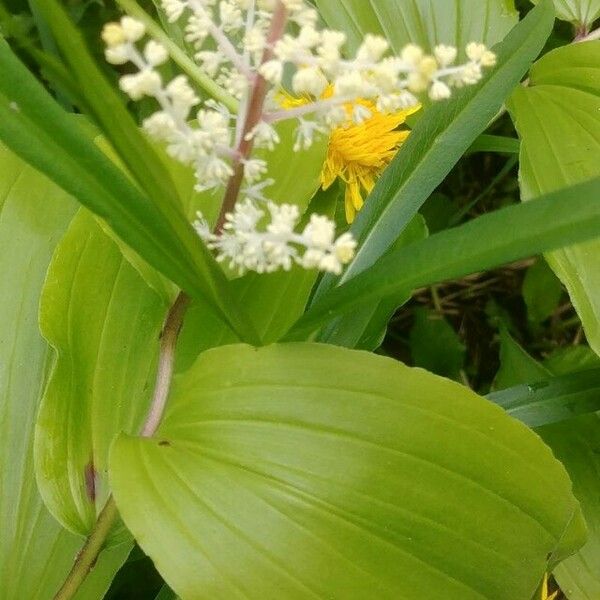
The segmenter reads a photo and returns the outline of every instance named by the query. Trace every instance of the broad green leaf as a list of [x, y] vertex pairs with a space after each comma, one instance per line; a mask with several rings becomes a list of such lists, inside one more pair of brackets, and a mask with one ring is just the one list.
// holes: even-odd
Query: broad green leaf
[[549, 267], [545, 260], [539, 259], [536, 263], [527, 270], [523, 283], [522, 292], [527, 309], [527, 316], [529, 321], [534, 324], [540, 324], [554, 314], [559, 305], [563, 292], [563, 288], [560, 282]]
[[537, 427], [571, 419], [576, 416], [600, 411], [600, 369], [596, 369], [574, 374], [547, 378], [539, 381], [539, 377], [532, 378], [529, 383], [494, 392], [488, 395], [488, 399], [505, 409], [510, 415], [531, 427]]
[[390, 0], [340, 0], [334, 4], [328, 0], [316, 0], [316, 4], [330, 27], [346, 31], [351, 49], [356, 49], [361, 43], [365, 33], [373, 33], [386, 36], [395, 52], [399, 52], [407, 43], [414, 43], [431, 50], [436, 44], [450, 44], [462, 49], [471, 41], [483, 42], [490, 46], [502, 40], [508, 32], [518, 21], [518, 14], [514, 7], [513, 0]]
[[229, 346], [205, 352], [190, 370], [177, 381], [162, 426], [154, 440], [122, 436], [114, 443], [110, 461], [111, 483], [122, 517], [173, 590], [184, 600], [281, 597], [287, 599], [324, 598], [490, 600], [531, 597], [548, 563], [566, 556], [582, 542], [582, 526], [567, 474], [533, 432], [463, 386], [376, 355], [317, 344], [288, 344], [257, 349], [246, 346]]
[[558, 191], [534, 202], [510, 206], [478, 218], [458, 227], [438, 233], [421, 242], [417, 242], [396, 252], [391, 252], [374, 266], [343, 285], [330, 291], [316, 302], [294, 326], [286, 337], [290, 339], [303, 339], [333, 318], [371, 301], [380, 301], [420, 287], [464, 276], [547, 251], [597, 237], [600, 230], [600, 177], [589, 182]]
[[107, 473], [108, 449], [115, 435], [121, 431], [135, 432], [140, 428], [153, 388], [160, 330], [167, 308], [124, 258], [115, 243], [105, 234], [88, 212], [81, 210], [58, 246], [51, 263], [41, 299], [40, 322], [42, 333], [56, 352], [56, 361], [42, 401], [37, 423], [35, 448], [37, 473], [40, 490], [49, 509], [65, 527], [83, 536], [90, 532], [108, 496]]
[[567, 598], [571, 600], [595, 600], [600, 597], [600, 416], [596, 414], [577, 418], [563, 423], [542, 428], [538, 431], [542, 437], [551, 447], [556, 457], [565, 465], [573, 482], [573, 490], [581, 505], [588, 527], [588, 542], [575, 555], [567, 559], [554, 570], [554, 574]]
[[[0, 145], [0, 205], [4, 205], [0, 217], [0, 254], [2, 313], [0, 321], [0, 532], [0, 587], [2, 600], [47, 600], [52, 597], [67, 574], [83, 540], [62, 528], [45, 508], [36, 487], [33, 460], [33, 432], [38, 403], [44, 384], [49, 351], [40, 335], [37, 320], [39, 295], [54, 248], [75, 212], [75, 201]], [[129, 552], [129, 546], [122, 545], [103, 553], [75, 600], [98, 600], [102, 598], [112, 578]]]
[[[554, 0], [557, 16], [559, 18], [570, 22], [585, 29], [589, 28], [600, 15], [600, 0]], [[536, 5], [540, 0], [531, 0]]]
[[[494, 48], [498, 58], [498, 65], [486, 75], [480, 84], [457, 91], [452, 99], [429, 107], [380, 180], [353, 224], [352, 231], [360, 244], [354, 261], [338, 281], [347, 281], [373, 264], [386, 253], [418, 210], [497, 113], [505, 99], [523, 76], [542, 48], [552, 28], [554, 11], [550, 0], [546, 0], [514, 28], [502, 43]], [[326, 277], [320, 286], [316, 299], [337, 282], [334, 277]]]
[[0, 138], [19, 156], [47, 175], [83, 204], [108, 223], [118, 236], [153, 266], [193, 296], [204, 298], [244, 337], [256, 338], [254, 331], [244, 318], [242, 308], [237, 306], [221, 270], [183, 215], [176, 207], [166, 203], [168, 214], [140, 191], [122, 171], [97, 148], [90, 136], [72, 116], [61, 109], [43, 87], [16, 57], [4, 41], [0, 39]]
[[[521, 190], [523, 200], [529, 200], [574, 184], [600, 176], [600, 75], [600, 40], [563, 47], [548, 54], [532, 68], [529, 87], [516, 89], [509, 106], [521, 139]], [[596, 240], [546, 254], [549, 264], [564, 284], [582, 321], [590, 346], [600, 355], [600, 241]]]

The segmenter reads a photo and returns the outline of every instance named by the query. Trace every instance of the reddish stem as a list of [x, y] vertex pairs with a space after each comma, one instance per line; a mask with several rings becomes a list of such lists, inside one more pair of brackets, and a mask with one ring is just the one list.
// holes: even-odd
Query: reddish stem
[[[258, 73], [254, 80], [245, 121], [233, 166], [234, 172], [228, 183], [215, 229], [215, 233], [221, 233], [225, 220], [225, 216], [233, 210], [239, 194], [244, 175], [244, 161], [249, 158], [253, 148], [253, 140], [246, 138], [260, 122], [263, 115], [264, 105], [268, 91], [268, 82]], [[287, 10], [280, 0], [274, 12], [267, 40], [267, 44], [262, 59], [262, 65], [273, 58], [273, 48], [275, 44], [283, 35], [287, 21]]]

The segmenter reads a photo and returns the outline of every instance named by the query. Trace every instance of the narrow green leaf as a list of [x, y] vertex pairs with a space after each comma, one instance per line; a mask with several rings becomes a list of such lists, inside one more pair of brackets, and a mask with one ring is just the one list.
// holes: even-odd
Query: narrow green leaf
[[[552, 28], [554, 14], [551, 0], [544, 0], [494, 49], [498, 57], [498, 64], [480, 84], [457, 92], [452, 100], [431, 106], [419, 121], [406, 142], [380, 180], [353, 224], [352, 231], [359, 242], [358, 253], [353, 263], [337, 281], [343, 283], [372, 265], [384, 255], [421, 206], [493, 118], [510, 92], [526, 72], [542, 48]], [[325, 277], [319, 288], [316, 299], [337, 282], [333, 277]]]
[[[124, 258], [115, 243], [106, 235], [87, 211], [81, 210], [57, 248], [50, 265], [40, 304], [40, 324], [42, 333], [56, 352], [56, 361], [41, 404], [37, 423], [35, 449], [37, 474], [41, 493], [49, 509], [64, 526], [81, 535], [88, 535], [108, 497], [107, 472], [108, 449], [113, 439], [120, 431], [135, 432], [139, 430], [153, 390], [159, 334], [167, 308]], [[116, 531], [115, 539], [123, 539], [122, 531]]]
[[600, 411], [600, 368], [579, 373], [541, 379], [533, 377], [528, 384], [521, 385], [492, 393], [488, 395], [488, 399], [505, 409], [510, 415], [531, 427], [536, 427], [568, 420], [580, 415]]
[[[523, 200], [530, 200], [542, 195], [600, 175], [600, 40], [557, 49], [543, 57], [532, 69], [529, 87], [516, 90], [511, 99], [509, 107], [522, 141], [520, 183]], [[596, 240], [548, 253], [546, 259], [566, 287], [583, 324], [590, 346], [600, 355], [600, 241]]]
[[[33, 433], [39, 398], [43, 389], [49, 356], [47, 345], [40, 336], [37, 319], [39, 296], [49, 262], [55, 245], [62, 235], [75, 211], [75, 202], [43, 176], [26, 165], [12, 153], [0, 145], [0, 205], [3, 209], [0, 215], [0, 256], [2, 317], [0, 321], [0, 532], [0, 594], [3, 600], [47, 600], [52, 597], [67, 574], [83, 540], [62, 528], [46, 509], [36, 487], [33, 460]], [[122, 545], [102, 554], [75, 600], [100, 600], [107, 589], [112, 578], [129, 553], [129, 546]]]
[[489, 600], [531, 597], [550, 561], [558, 560], [573, 551], [582, 541], [582, 526], [567, 474], [533, 432], [463, 386], [376, 355], [317, 344], [289, 344], [256, 349], [246, 346], [230, 346], [208, 351], [176, 383], [164, 422], [155, 440], [120, 436], [110, 455], [111, 486], [125, 522], [173, 590], [184, 600], [211, 598], [323, 598]]
[[483, 216], [458, 227], [441, 232], [381, 259], [376, 265], [347, 283], [330, 291], [311, 307], [288, 334], [287, 339], [303, 339], [331, 319], [369, 301], [376, 301], [427, 285], [464, 276], [577, 242], [597, 237], [600, 229], [600, 178], [546, 196], [534, 202], [508, 207]]

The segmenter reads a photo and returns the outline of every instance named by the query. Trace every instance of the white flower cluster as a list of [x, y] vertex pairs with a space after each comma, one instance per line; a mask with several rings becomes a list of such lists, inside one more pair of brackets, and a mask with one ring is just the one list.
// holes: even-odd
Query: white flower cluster
[[[102, 36], [106, 46], [105, 56], [111, 64], [134, 66], [134, 71], [120, 77], [120, 87], [131, 99], [154, 98], [160, 108], [142, 122], [149, 136], [164, 143], [170, 156], [194, 169], [197, 190], [220, 189], [234, 181], [235, 197], [241, 186], [239, 205], [225, 219], [224, 229], [217, 235], [206, 233], [202, 219], [197, 229], [222, 260], [228, 259], [237, 269], [267, 272], [296, 264], [336, 273], [354, 256], [354, 241], [347, 235], [336, 240], [332, 222], [315, 216], [301, 235], [293, 233], [299, 217], [292, 205], [278, 206], [267, 202], [263, 190], [272, 182], [264, 179], [267, 163], [251, 155], [253, 147], [273, 150], [280, 141], [275, 124], [288, 119], [297, 120], [296, 149], [309, 148], [316, 133], [326, 134], [350, 122], [361, 123], [372, 116], [364, 101], [371, 100], [380, 112], [387, 114], [419, 104], [419, 95], [426, 94], [435, 101], [450, 97], [451, 88], [474, 84], [482, 78], [484, 68], [495, 65], [495, 55], [482, 44], [472, 43], [466, 47], [467, 63], [457, 66], [457, 49], [438, 45], [431, 56], [415, 45], [406, 46], [398, 57], [390, 55], [387, 40], [368, 34], [353, 58], [344, 56], [345, 33], [318, 28], [318, 12], [304, 0], [160, 0], [167, 17], [173, 23], [181, 20], [186, 42], [194, 48], [193, 57], [200, 70], [240, 103], [236, 114], [213, 100], [203, 101], [184, 74], [164, 82], [160, 67], [170, 59], [166, 47], [154, 40], [144, 40], [146, 32], [144, 24], [128, 16], [105, 26]], [[272, 221], [261, 234], [255, 229], [266, 214], [255, 202], [265, 202]], [[293, 100], [282, 104], [282, 91], [287, 88]]]
[[350, 262], [354, 256], [356, 245], [354, 238], [349, 233], [345, 233], [335, 240], [335, 224], [326, 217], [313, 214], [308, 224], [300, 234], [295, 232], [301, 216], [297, 205], [267, 203], [268, 215], [248, 199], [236, 204], [233, 213], [228, 215], [221, 234], [213, 234], [200, 213], [194, 225], [201, 238], [206, 242], [208, 247], [216, 251], [218, 261], [228, 261], [229, 267], [237, 270], [241, 275], [247, 271], [255, 271], [259, 273], [270, 273], [281, 269], [290, 270], [293, 264], [298, 264], [307, 269], [315, 269], [336, 274], [340, 274], [344, 265]]
[[[482, 78], [483, 68], [495, 65], [495, 55], [482, 44], [470, 43], [466, 49], [468, 63], [456, 66], [457, 48], [441, 45], [430, 55], [414, 44], [406, 46], [398, 57], [388, 55], [389, 45], [384, 38], [368, 34], [353, 59], [344, 59], [343, 50], [346, 39], [345, 33], [317, 27], [318, 13], [302, 0], [162, 0], [163, 9], [171, 22], [183, 19], [186, 41], [196, 47], [194, 57], [201, 69], [240, 101], [239, 115], [232, 115], [224, 106], [206, 101], [198, 111], [200, 101], [185, 76], [180, 75], [165, 85], [157, 68], [168, 59], [166, 48], [154, 41], [147, 42], [142, 50], [138, 47], [145, 33], [143, 24], [128, 17], [107, 25], [103, 32], [107, 60], [114, 64], [132, 63], [137, 69], [137, 73], [121, 77], [120, 86], [134, 101], [149, 95], [157, 100], [161, 109], [144, 121], [144, 127], [152, 137], [166, 143], [169, 154], [195, 168], [199, 190], [224, 185], [232, 174], [231, 163], [239, 158], [238, 151], [254, 85], [258, 77], [264, 77], [270, 88], [262, 118], [245, 137], [255, 146], [272, 150], [280, 140], [274, 125], [279, 121], [294, 119], [298, 121], [296, 150], [310, 147], [316, 132], [325, 134], [349, 120], [359, 123], [370, 117], [370, 111], [357, 99], [372, 99], [381, 113], [390, 113], [419, 104], [418, 96], [426, 92], [433, 101], [449, 98], [452, 88], [476, 83]], [[261, 198], [264, 185], [256, 187], [266, 170], [265, 161], [243, 157], [247, 197]], [[296, 26], [273, 41], [268, 38], [274, 11], [280, 1], [287, 10], [286, 19]], [[294, 108], [282, 108], [279, 101], [285, 78], [293, 94], [304, 101]]]

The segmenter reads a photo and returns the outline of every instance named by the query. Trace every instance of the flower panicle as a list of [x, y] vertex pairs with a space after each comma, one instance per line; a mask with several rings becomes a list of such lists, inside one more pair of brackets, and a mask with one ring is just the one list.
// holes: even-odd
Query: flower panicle
[[[268, 186], [266, 160], [250, 156], [247, 147], [273, 150], [280, 141], [276, 126], [280, 121], [296, 120], [296, 150], [308, 149], [317, 135], [329, 135], [338, 128], [366, 122], [375, 112], [390, 115], [419, 105], [419, 98], [425, 95], [435, 101], [449, 98], [453, 88], [475, 84], [483, 77], [484, 69], [495, 65], [495, 55], [482, 44], [470, 43], [465, 50], [467, 62], [457, 65], [458, 50], [450, 46], [438, 45], [430, 55], [416, 45], [407, 45], [397, 57], [390, 54], [388, 42], [380, 36], [367, 35], [355, 54], [348, 58], [344, 53], [346, 34], [319, 27], [318, 12], [304, 0], [161, 0], [168, 21], [181, 23], [187, 43], [193, 48], [193, 59], [201, 70], [240, 102], [237, 114], [213, 100], [203, 101], [185, 75], [180, 74], [166, 82], [160, 68], [170, 59], [167, 49], [154, 39], [147, 39], [144, 24], [128, 16], [105, 26], [102, 33], [108, 63], [128, 66], [128, 73], [121, 76], [119, 86], [134, 102], [147, 97], [156, 100], [157, 110], [143, 121], [142, 126], [150, 137], [164, 144], [170, 157], [194, 169], [197, 190], [223, 189], [240, 169], [243, 175], [240, 199], [245, 203], [264, 203], [272, 213], [265, 191]], [[266, 100], [257, 121], [248, 126], [246, 120], [252, 111], [251, 101], [258, 82], [267, 87]], [[282, 106], [280, 101], [285, 79], [292, 94], [308, 100], [293, 107]], [[272, 28], [283, 13], [286, 27], [274, 38]], [[220, 242], [212, 240], [215, 249], [229, 257], [223, 249], [229, 230]], [[337, 263], [331, 259], [331, 269], [321, 266], [315, 255], [314, 261], [321, 270], [335, 270]], [[303, 255], [303, 265], [314, 255], [308, 249]], [[286, 268], [288, 261], [273, 258], [280, 267]], [[237, 222], [233, 213], [227, 223], [232, 226]], [[289, 260], [299, 262], [295, 253]], [[249, 258], [241, 261], [248, 266]]]
[[237, 203], [232, 213], [227, 215], [225, 224], [221, 233], [212, 233], [202, 214], [198, 212], [194, 226], [197, 232], [210, 249], [215, 250], [218, 262], [227, 261], [229, 268], [241, 274], [251, 271], [262, 273], [271, 273], [281, 269], [289, 271], [295, 263], [306, 269], [314, 269], [338, 275], [342, 272], [343, 266], [349, 263], [355, 255], [356, 242], [351, 234], [345, 233], [335, 239], [335, 223], [326, 217], [313, 214], [301, 233], [296, 232], [301, 216], [297, 206], [289, 204], [277, 205], [268, 201], [265, 211], [247, 199]]

